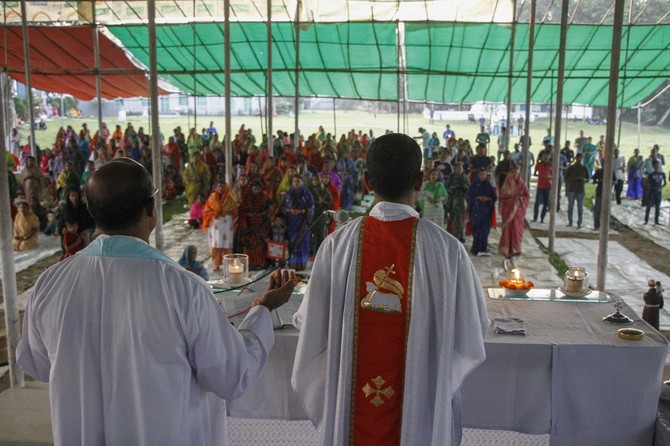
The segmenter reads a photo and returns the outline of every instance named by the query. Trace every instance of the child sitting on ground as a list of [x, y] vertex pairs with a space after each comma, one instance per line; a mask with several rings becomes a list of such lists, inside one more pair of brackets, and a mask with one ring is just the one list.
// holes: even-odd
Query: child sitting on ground
[[66, 222], [62, 240], [64, 253], [59, 260], [62, 260], [75, 254], [85, 247], [85, 240], [79, 233], [79, 224], [74, 220], [68, 220]]

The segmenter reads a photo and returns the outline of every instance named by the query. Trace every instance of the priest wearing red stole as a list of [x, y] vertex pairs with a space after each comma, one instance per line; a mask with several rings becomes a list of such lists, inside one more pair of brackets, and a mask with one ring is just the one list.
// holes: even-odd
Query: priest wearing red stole
[[421, 149], [412, 138], [401, 134], [388, 134], [376, 139], [368, 150], [364, 183], [375, 193], [376, 203], [368, 216], [356, 219], [329, 236], [318, 251], [302, 305], [294, 317], [294, 324], [300, 331], [291, 384], [312, 421], [318, 429], [321, 445], [458, 445], [461, 440], [459, 390], [466, 376], [485, 359], [484, 338], [488, 324], [483, 289], [466, 251], [460, 242], [430, 220], [420, 219], [413, 206], [423, 182]]

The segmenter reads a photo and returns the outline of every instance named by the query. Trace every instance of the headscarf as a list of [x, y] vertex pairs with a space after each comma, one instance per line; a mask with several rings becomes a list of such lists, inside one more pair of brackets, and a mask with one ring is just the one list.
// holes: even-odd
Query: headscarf
[[207, 270], [202, 263], [194, 259], [191, 263], [189, 260], [189, 250], [197, 248], [193, 245], [189, 245], [184, 248], [183, 253], [178, 262], [180, 265], [188, 270], [193, 272], [201, 277], [206, 280], [210, 279], [209, 278]]

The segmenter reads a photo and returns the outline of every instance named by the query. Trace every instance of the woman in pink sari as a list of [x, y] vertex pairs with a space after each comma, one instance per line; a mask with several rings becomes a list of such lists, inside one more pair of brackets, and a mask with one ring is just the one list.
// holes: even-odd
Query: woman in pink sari
[[529, 200], [529, 192], [525, 183], [518, 173], [518, 167], [513, 163], [501, 189], [499, 194], [500, 204], [500, 212], [502, 219], [502, 234], [500, 238], [498, 252], [507, 258], [521, 254], [521, 248], [525, 223], [525, 215]]

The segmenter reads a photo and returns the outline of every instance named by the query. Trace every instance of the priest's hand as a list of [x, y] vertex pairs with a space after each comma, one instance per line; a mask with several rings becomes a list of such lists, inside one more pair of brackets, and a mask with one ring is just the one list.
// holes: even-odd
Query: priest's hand
[[294, 270], [290, 272], [287, 270], [278, 270], [272, 273], [268, 289], [264, 294], [256, 298], [251, 306], [261, 305], [265, 306], [271, 311], [283, 305], [289, 300], [295, 286], [300, 280], [296, 278]]

